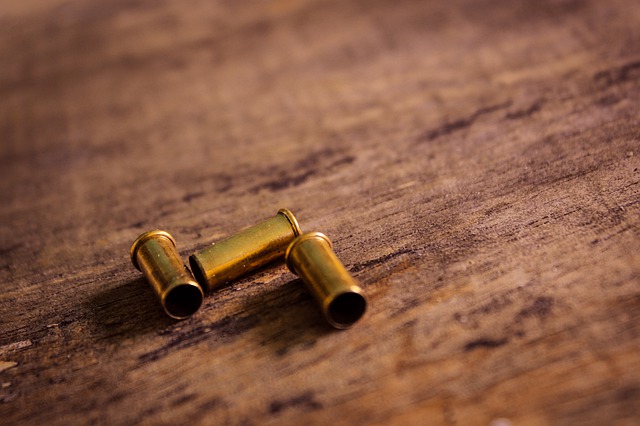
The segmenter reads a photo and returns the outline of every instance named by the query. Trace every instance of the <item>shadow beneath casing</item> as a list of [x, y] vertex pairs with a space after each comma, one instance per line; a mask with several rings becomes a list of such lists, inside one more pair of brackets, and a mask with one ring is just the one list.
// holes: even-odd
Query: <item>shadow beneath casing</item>
[[334, 329], [323, 319], [322, 314], [300, 279], [294, 279], [283, 284], [270, 287], [243, 300], [245, 313], [256, 318], [254, 329], [258, 337], [260, 345], [270, 348], [280, 358], [290, 352], [312, 348], [320, 338], [329, 334], [340, 331]]
[[[116, 287], [108, 288], [91, 297], [85, 306], [93, 336], [97, 339], [117, 344], [144, 335], [163, 333], [176, 324], [193, 324], [172, 338], [179, 340], [184, 333], [185, 344], [205, 337], [224, 340], [233, 339], [250, 330], [257, 335], [259, 344], [272, 350], [276, 356], [285, 356], [288, 352], [303, 350], [313, 347], [318, 339], [331, 333], [340, 333], [325, 321], [318, 307], [299, 278], [287, 281], [277, 279], [267, 284], [259, 283], [274, 265], [269, 265], [257, 272], [252, 279], [257, 281], [244, 289], [246, 294], [234, 291], [232, 287], [241, 283], [232, 283], [219, 289], [221, 298], [215, 305], [237, 298], [242, 307], [239, 313], [224, 317], [214, 322], [203, 321], [208, 315], [198, 312], [191, 318], [180, 321], [168, 317], [144, 277], [136, 278]], [[216, 298], [216, 291], [206, 295], [203, 305], [204, 310], [212, 309], [211, 300]]]
[[166, 315], [151, 288], [143, 277], [139, 277], [124, 284], [116, 287], [106, 289], [90, 298], [86, 307], [89, 312], [89, 320], [95, 338], [117, 343], [143, 335], [157, 332], [177, 322]]

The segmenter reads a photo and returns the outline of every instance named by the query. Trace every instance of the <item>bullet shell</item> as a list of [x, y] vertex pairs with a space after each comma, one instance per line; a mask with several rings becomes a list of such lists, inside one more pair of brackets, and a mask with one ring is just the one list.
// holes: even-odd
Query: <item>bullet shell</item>
[[305, 233], [297, 238], [288, 246], [285, 257], [287, 265], [292, 272], [299, 276], [320, 307], [325, 318], [332, 326], [341, 329], [348, 328], [361, 318], [365, 311], [367, 303], [361, 288], [357, 284], [335, 254], [331, 242], [327, 236], [319, 232]]
[[155, 230], [144, 233], [138, 237], [132, 245], [130, 253], [132, 262], [137, 269], [141, 271], [153, 289], [165, 311], [171, 318], [182, 319], [189, 317], [197, 311], [202, 303], [204, 295], [200, 286], [195, 280], [182, 261], [176, 249], [175, 240], [167, 231]]
[[301, 230], [293, 213], [286, 209], [281, 209], [275, 216], [242, 231], [224, 240], [205, 248], [190, 256], [189, 261], [195, 277], [204, 289], [210, 291], [266, 264], [279, 258], [283, 258], [288, 245], [297, 236], [301, 234]]

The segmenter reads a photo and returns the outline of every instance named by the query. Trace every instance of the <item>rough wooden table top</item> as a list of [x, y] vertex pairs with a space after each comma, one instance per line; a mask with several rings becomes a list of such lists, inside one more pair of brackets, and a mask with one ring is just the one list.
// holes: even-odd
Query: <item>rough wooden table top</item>
[[[454, 1], [331, 1], [195, 2], [36, 0], [0, 4], [0, 363], [0, 424], [295, 424], [620, 425], [640, 423], [640, 8], [635, 0]], [[367, 292], [370, 309], [350, 331], [331, 330], [299, 280], [279, 263], [209, 294], [199, 313], [182, 322], [169, 319], [128, 257], [129, 245], [141, 232], [159, 227], [174, 234], [182, 257], [272, 215], [282, 206], [294, 210], [304, 230], [322, 230], [332, 238], [338, 255]]]

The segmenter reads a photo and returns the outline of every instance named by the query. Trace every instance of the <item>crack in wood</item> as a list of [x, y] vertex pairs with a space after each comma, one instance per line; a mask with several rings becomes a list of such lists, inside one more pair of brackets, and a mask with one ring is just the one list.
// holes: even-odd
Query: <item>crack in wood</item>
[[508, 101], [490, 106], [480, 108], [470, 115], [444, 124], [423, 134], [419, 139], [419, 142], [424, 141], [430, 141], [442, 137], [471, 126], [473, 124], [482, 116], [507, 108], [513, 103], [509, 99]]

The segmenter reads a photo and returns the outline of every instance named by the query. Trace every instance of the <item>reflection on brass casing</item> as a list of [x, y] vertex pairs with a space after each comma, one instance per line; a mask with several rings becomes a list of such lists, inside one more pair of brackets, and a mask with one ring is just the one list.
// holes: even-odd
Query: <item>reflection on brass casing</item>
[[177, 251], [174, 238], [167, 231], [155, 230], [144, 233], [138, 237], [132, 245], [130, 253], [132, 262], [136, 268], [142, 272], [159, 299], [166, 313], [174, 319], [183, 319], [189, 317], [197, 311], [202, 303], [204, 295], [200, 286], [186, 268]]
[[189, 261], [195, 277], [202, 286], [210, 291], [235, 279], [278, 258], [283, 257], [288, 245], [301, 231], [295, 216], [288, 209], [281, 209], [275, 216], [242, 231], [224, 240], [205, 248], [190, 256]]
[[319, 305], [326, 320], [333, 326], [340, 329], [348, 328], [361, 318], [365, 311], [367, 303], [361, 289], [354, 280], [335, 254], [331, 242], [327, 236], [319, 232], [313, 232], [304, 234], [295, 239], [287, 249], [285, 257], [287, 265], [292, 272], [299, 276]]

